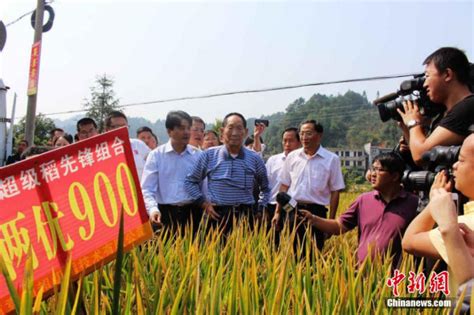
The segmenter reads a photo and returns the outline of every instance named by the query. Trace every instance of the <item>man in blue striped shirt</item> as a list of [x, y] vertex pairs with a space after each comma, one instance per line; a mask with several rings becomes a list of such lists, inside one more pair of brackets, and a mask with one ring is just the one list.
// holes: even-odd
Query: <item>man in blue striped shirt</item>
[[[267, 172], [262, 158], [252, 151], [243, 146], [243, 142], [248, 133], [246, 119], [239, 113], [230, 113], [224, 117], [221, 133], [224, 145], [210, 148], [200, 154], [197, 162], [187, 176], [184, 185], [187, 192], [205, 211], [210, 218], [211, 225], [215, 226], [219, 225], [227, 234], [232, 228], [233, 217], [240, 218], [246, 215], [251, 221], [254, 214], [252, 208], [255, 202], [253, 195], [254, 182], [259, 186], [261, 193], [258, 202], [258, 210], [255, 215], [261, 216], [268, 203], [270, 190], [268, 184]], [[208, 187], [207, 200], [201, 190], [200, 185], [204, 178], [208, 178]]]

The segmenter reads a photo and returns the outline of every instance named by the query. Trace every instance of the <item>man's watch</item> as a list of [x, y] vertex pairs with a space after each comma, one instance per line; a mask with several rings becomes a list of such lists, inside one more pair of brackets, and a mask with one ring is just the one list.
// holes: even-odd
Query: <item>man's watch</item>
[[413, 119], [409, 121], [408, 122], [406, 125], [409, 130], [414, 127], [418, 125], [420, 125], [422, 124], [418, 121], [414, 119]]

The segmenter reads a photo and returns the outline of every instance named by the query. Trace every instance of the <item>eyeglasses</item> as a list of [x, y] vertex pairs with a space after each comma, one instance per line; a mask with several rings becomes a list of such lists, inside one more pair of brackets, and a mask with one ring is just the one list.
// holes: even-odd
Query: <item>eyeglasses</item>
[[370, 170], [375, 173], [385, 172], [389, 170], [387, 170], [381, 167], [372, 167]]
[[299, 133], [300, 137], [312, 137], [317, 133], [315, 132], [301, 132]]

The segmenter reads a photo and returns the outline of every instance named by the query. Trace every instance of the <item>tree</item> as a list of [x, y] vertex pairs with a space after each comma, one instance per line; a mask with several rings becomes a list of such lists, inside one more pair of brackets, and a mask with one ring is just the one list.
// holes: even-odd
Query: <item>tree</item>
[[109, 113], [115, 110], [120, 109], [119, 103], [119, 99], [115, 99], [115, 92], [113, 91], [113, 87], [114, 81], [105, 74], [102, 76], [97, 76], [95, 81], [95, 85], [90, 88], [91, 92], [91, 96], [90, 100], [85, 99], [86, 103], [84, 105], [87, 111], [87, 116], [94, 119], [97, 123], [99, 128], [99, 132], [103, 132], [105, 128], [104, 120]]
[[217, 119], [216, 117], [215, 122], [214, 124], [213, 124], [211, 129], [217, 133], [219, 136], [220, 134], [220, 129], [222, 126], [223, 121], [221, 119]]
[[[47, 117], [40, 113], [36, 116], [35, 121], [35, 132], [34, 143], [29, 145], [46, 145], [50, 137], [50, 132], [56, 127], [53, 120]], [[26, 116], [21, 119], [19, 123], [15, 125], [14, 129], [14, 133], [15, 143], [19, 143], [19, 141], [25, 139], [25, 132]]]

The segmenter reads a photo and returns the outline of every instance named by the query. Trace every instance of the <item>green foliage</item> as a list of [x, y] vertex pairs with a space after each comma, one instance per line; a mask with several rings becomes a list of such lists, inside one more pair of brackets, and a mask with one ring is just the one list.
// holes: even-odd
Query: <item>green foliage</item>
[[221, 130], [220, 130], [222, 126], [223, 121], [220, 119], [216, 119], [213, 125], [209, 126], [210, 127], [212, 126], [211, 130], [213, 130], [218, 134], [220, 135]]
[[86, 115], [91, 118], [95, 120], [99, 128], [99, 132], [103, 132], [105, 128], [104, 120], [109, 113], [120, 108], [118, 99], [115, 99], [115, 92], [113, 91], [113, 87], [114, 81], [106, 74], [97, 77], [95, 81], [95, 86], [90, 87], [91, 93], [91, 97], [88, 101], [86, 98], [84, 106], [87, 111]]
[[303, 120], [313, 119], [319, 121], [324, 126], [324, 136], [322, 140], [322, 144], [327, 147], [361, 148], [365, 143], [373, 141], [386, 146], [394, 146], [400, 134], [399, 128], [392, 122], [381, 123], [378, 113], [377, 108], [368, 101], [366, 96], [349, 90], [345, 95], [330, 96], [315, 94], [308, 100], [300, 98], [288, 105], [285, 113], [278, 113], [268, 116], [261, 117], [270, 120], [270, 126], [264, 134], [264, 140], [268, 148], [267, 153], [274, 154], [281, 151], [281, 135], [284, 129], [288, 127], [297, 127]]
[[[35, 130], [34, 145], [46, 145], [50, 137], [50, 132], [56, 127], [53, 120], [47, 117], [40, 113], [35, 118]], [[14, 129], [14, 133], [15, 143], [19, 143], [19, 141], [25, 139], [25, 134], [26, 116], [24, 116], [19, 123], [15, 125]]]
[[366, 180], [365, 175], [362, 170], [359, 170], [355, 168], [350, 168], [342, 167], [342, 171], [346, 188], [350, 191], [366, 191], [370, 190], [370, 185], [368, 181]]

